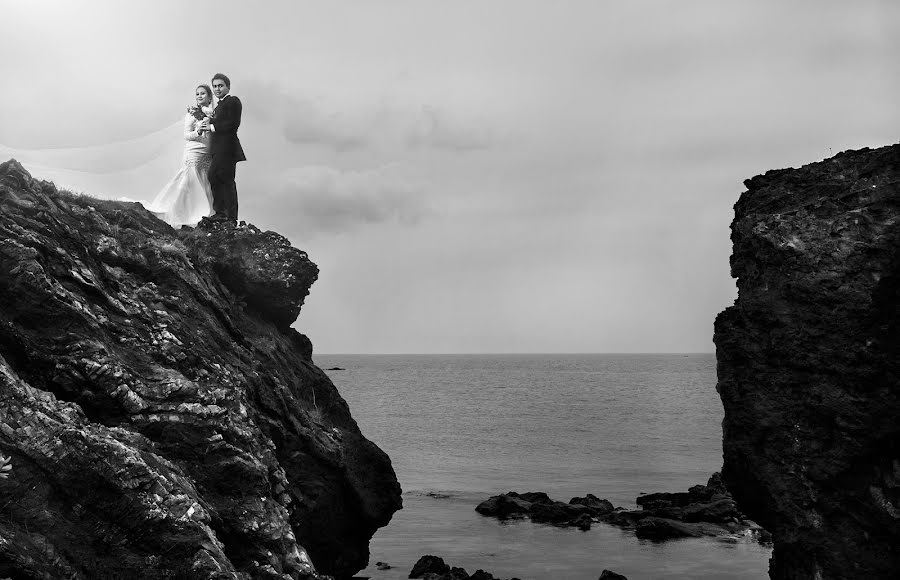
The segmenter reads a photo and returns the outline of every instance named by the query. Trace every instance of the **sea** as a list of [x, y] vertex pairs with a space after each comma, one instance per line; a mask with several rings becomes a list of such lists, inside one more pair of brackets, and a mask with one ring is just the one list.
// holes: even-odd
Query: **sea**
[[[772, 551], [747, 535], [654, 542], [636, 538], [634, 532], [599, 523], [587, 531], [533, 523], [528, 520], [501, 521], [478, 514], [474, 507], [491, 496], [510, 491], [543, 491], [561, 502], [590, 493], [625, 508], [636, 508], [635, 500], [641, 493], [685, 491], [691, 486], [705, 483], [722, 465], [722, 405], [715, 390], [716, 362], [713, 354], [368, 355], [314, 355], [315, 363], [326, 371], [348, 404], [363, 434], [389, 455], [403, 490], [403, 508], [370, 541], [370, 565], [357, 576], [380, 580], [405, 579], [421, 555], [440, 555], [448, 565], [465, 568], [470, 575], [480, 568], [499, 578], [530, 580], [596, 580], [605, 568], [635, 579], [765, 580]], [[378, 561], [392, 566], [378, 570]]]

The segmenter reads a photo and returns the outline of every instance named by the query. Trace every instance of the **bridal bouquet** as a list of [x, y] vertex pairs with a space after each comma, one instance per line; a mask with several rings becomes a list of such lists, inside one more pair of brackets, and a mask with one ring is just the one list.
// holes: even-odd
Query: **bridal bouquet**
[[[196, 105], [192, 105], [187, 108], [187, 112], [193, 116], [196, 120], [201, 121], [206, 117], [209, 117], [211, 121], [213, 118], [213, 112], [211, 108], [207, 107], [205, 111], [203, 107]], [[204, 131], [199, 129], [197, 134], [202, 135]]]
[[201, 107], [197, 105], [192, 105], [187, 108], [187, 112], [193, 116], [196, 120], [201, 120], [207, 115], [203, 111]]

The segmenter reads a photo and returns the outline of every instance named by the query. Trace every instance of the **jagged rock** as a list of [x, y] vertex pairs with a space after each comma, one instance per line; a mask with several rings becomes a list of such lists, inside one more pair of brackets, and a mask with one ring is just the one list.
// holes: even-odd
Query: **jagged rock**
[[519, 498], [513, 491], [508, 494], [502, 494], [497, 496], [493, 496], [482, 502], [475, 508], [478, 513], [487, 516], [502, 518], [518, 515], [523, 515], [529, 513], [532, 505], [531, 503]]
[[421, 578], [426, 574], [434, 574], [441, 575], [450, 571], [450, 567], [446, 564], [442, 558], [434, 555], [422, 555], [413, 567], [408, 577], [411, 578]]
[[520, 494], [512, 491], [498, 496], [493, 496], [478, 505], [475, 509], [482, 515], [501, 518], [528, 515], [535, 523], [549, 523], [554, 525], [578, 527], [583, 530], [591, 529], [591, 516], [596, 512], [590, 507], [579, 504], [568, 504], [550, 499], [545, 492], [531, 492]]
[[57, 191], [51, 183], [35, 180], [14, 160], [0, 164], [0, 451], [15, 468], [0, 484], [0, 576], [54, 578], [72, 577], [315, 578], [319, 573], [347, 577], [367, 565], [369, 539], [401, 505], [400, 489], [387, 455], [363, 437], [343, 400], [325, 373], [312, 364], [310, 340], [290, 327], [317, 273], [314, 263], [275, 233], [229, 224], [176, 232], [137, 204], [106, 201]]
[[555, 500], [553, 500], [544, 492], [527, 492], [520, 494], [513, 492], [508, 492], [508, 496], [517, 497], [532, 504], [543, 504], [554, 503]]
[[250, 224], [236, 227], [226, 221], [220, 221], [203, 228], [195, 228], [180, 236], [188, 249], [188, 256], [196, 267], [210, 265], [223, 284], [241, 300], [279, 328], [286, 329], [296, 320], [310, 287], [318, 277], [318, 268], [308, 258], [306, 253], [293, 247], [283, 236], [271, 231], [262, 232]]
[[742, 518], [742, 515], [737, 508], [735, 501], [729, 497], [723, 497], [710, 502], [689, 504], [682, 511], [682, 519], [687, 522], [703, 522], [724, 523], [738, 520]]
[[645, 494], [636, 498], [636, 503], [644, 509], [651, 510], [658, 510], [666, 508], [683, 508], [692, 504], [707, 503], [713, 500], [718, 500], [730, 497], [727, 490], [722, 482], [720, 473], [714, 473], [709, 479], [706, 485], [699, 485], [693, 486], [686, 492], [677, 492], [673, 493], [665, 492]]
[[[753, 530], [758, 526], [744, 517], [722, 483], [720, 473], [714, 473], [706, 484], [691, 487], [688, 492], [644, 494], [636, 499], [641, 510], [628, 510], [613, 507], [612, 503], [588, 493], [586, 497], [572, 498], [568, 504], [553, 500], [543, 492], [520, 494], [513, 492], [491, 497], [477, 506], [475, 510], [484, 515], [501, 518], [515, 516], [529, 516], [535, 523], [547, 523], [557, 526], [576, 527], [584, 531], [590, 530], [594, 521], [629, 529], [642, 527], [639, 537], [664, 539], [694, 535], [726, 535]], [[656, 518], [640, 526], [641, 522], [648, 518]], [[525, 498], [535, 499], [537, 503], [527, 502]]]
[[[462, 568], [448, 566], [441, 557], [430, 555], [424, 555], [416, 563], [410, 573], [409, 578], [419, 578], [423, 580], [496, 580], [492, 574], [480, 569], [476, 570], [471, 576]], [[517, 577], [510, 580], [519, 580]]]
[[600, 499], [590, 493], [583, 497], [576, 497], [571, 499], [569, 503], [576, 505], [582, 505], [590, 508], [596, 515], [605, 514], [611, 512], [615, 509], [614, 505], [609, 501], [605, 499]]
[[626, 576], [617, 573], [609, 570], [604, 569], [601, 574], [598, 580], [628, 580]]
[[738, 283], [739, 298], [717, 318], [715, 328], [719, 391], [725, 411], [723, 424], [724, 480], [743, 511], [773, 534], [774, 547], [770, 571], [772, 579], [829, 578], [895, 579], [900, 561], [900, 435], [897, 427], [900, 414], [900, 144], [873, 150], [848, 151], [801, 168], [772, 171], [745, 181], [746, 190], [735, 205], [731, 270]]
[[601, 515], [598, 519], [602, 522], [624, 528], [634, 528], [639, 520], [652, 515], [652, 512], [641, 510], [627, 510], [620, 507], [609, 513]]
[[583, 515], [590, 514], [591, 510], [587, 506], [569, 504], [558, 501], [550, 503], [533, 504], [529, 513], [533, 522], [577, 525], [575, 522]]

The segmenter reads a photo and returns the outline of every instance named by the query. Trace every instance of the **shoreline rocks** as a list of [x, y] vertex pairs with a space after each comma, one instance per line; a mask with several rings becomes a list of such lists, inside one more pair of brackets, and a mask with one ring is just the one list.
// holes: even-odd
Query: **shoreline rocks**
[[565, 503], [551, 499], [545, 492], [532, 492], [524, 493], [510, 492], [489, 498], [474, 508], [482, 515], [500, 519], [529, 517], [534, 523], [544, 523], [562, 527], [575, 527], [586, 532], [595, 523], [604, 523], [627, 529], [634, 529], [638, 538], [658, 541], [687, 537], [722, 536], [751, 531], [764, 543], [768, 537], [760, 527], [742, 514], [724, 486], [719, 473], [712, 475], [706, 485], [693, 486], [686, 492], [645, 494], [637, 498], [638, 510], [627, 510], [590, 494], [582, 498], [576, 497]]
[[[416, 563], [413, 567], [408, 577], [411, 579], [434, 580], [502, 580], [498, 578], [495, 578], [492, 574], [479, 569], [470, 576], [465, 569], [458, 567], [452, 567], [445, 563], [441, 557], [430, 555], [423, 555]], [[516, 577], [509, 580], [521, 580]]]
[[[433, 580], [502, 580], [490, 573], [479, 569], [470, 576], [463, 568], [448, 566], [441, 557], [431, 555], [423, 555], [413, 567], [408, 577], [412, 579]], [[629, 580], [625, 576], [609, 570], [603, 569], [598, 580]], [[509, 580], [521, 580], [514, 577]]]

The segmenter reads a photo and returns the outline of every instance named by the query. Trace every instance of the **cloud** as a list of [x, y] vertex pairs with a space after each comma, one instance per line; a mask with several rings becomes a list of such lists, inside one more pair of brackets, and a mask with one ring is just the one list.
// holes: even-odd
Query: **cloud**
[[428, 149], [461, 152], [486, 149], [494, 144], [496, 130], [485, 120], [477, 118], [448, 103], [424, 103], [409, 95], [366, 94], [363, 98], [350, 95], [314, 96], [302, 91], [292, 91], [275, 81], [259, 82], [250, 81], [244, 89], [247, 103], [254, 104], [245, 108], [245, 115], [278, 126], [286, 140], [296, 145], [327, 147], [341, 153], [366, 149], [402, 153], [406, 151]]
[[294, 233], [299, 238], [308, 239], [322, 233], [334, 234], [353, 231], [365, 226], [384, 224], [413, 225], [432, 212], [427, 208], [425, 188], [401, 176], [393, 166], [357, 171], [342, 171], [328, 166], [310, 166], [288, 170], [279, 177], [280, 186], [276, 186], [276, 193], [258, 201], [278, 209], [275, 216], [269, 209], [269, 219], [277, 229]]
[[453, 117], [447, 112], [432, 106], [423, 106], [412, 129], [408, 134], [407, 143], [412, 147], [430, 147], [461, 152], [488, 148], [496, 141], [486, 123], [467, 122]]
[[287, 88], [273, 81], [264, 82], [249, 81], [242, 87], [245, 104], [245, 116], [256, 119], [279, 126], [283, 135], [289, 142], [299, 145], [319, 145], [342, 151], [357, 149], [369, 145], [371, 132], [365, 113], [357, 112], [354, 116], [324, 104], [320, 100], [300, 93], [292, 93]]

